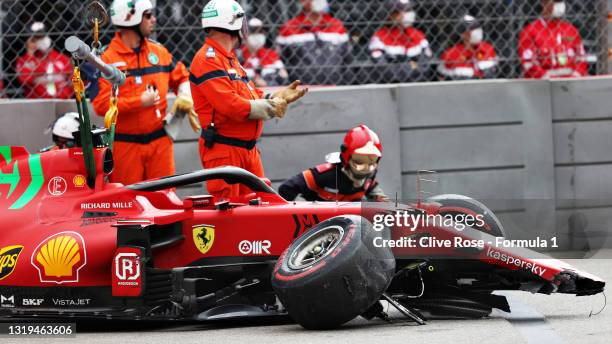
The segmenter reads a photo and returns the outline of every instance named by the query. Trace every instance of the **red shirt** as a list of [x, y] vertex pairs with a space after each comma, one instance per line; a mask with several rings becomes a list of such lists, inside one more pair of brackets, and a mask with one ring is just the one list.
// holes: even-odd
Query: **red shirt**
[[438, 71], [444, 76], [450, 78], [481, 78], [485, 77], [485, 72], [498, 65], [497, 56], [494, 47], [490, 44], [486, 42], [482, 42], [476, 46], [472, 47], [466, 46], [462, 43], [457, 44], [444, 52], [441, 56], [442, 63], [439, 66]]
[[393, 27], [383, 27], [377, 31], [371, 39], [369, 46], [371, 53], [374, 58], [379, 58], [381, 53], [391, 57], [407, 56], [409, 58], [414, 58], [419, 56], [425, 52], [429, 57], [431, 54], [428, 41], [424, 33], [417, 29], [412, 27], [405, 28]]
[[53, 49], [46, 54], [36, 51], [34, 55], [26, 54], [18, 58], [16, 68], [18, 75], [18, 79], [23, 87], [25, 97], [30, 98], [55, 98], [68, 99], [73, 96], [73, 92], [71, 78], [73, 69], [69, 58]]
[[284, 69], [284, 65], [276, 51], [268, 48], [260, 48], [253, 55], [247, 46], [243, 46], [241, 50], [243, 61], [243, 66], [246, 70], [248, 77], [252, 79], [256, 76], [256, 71], [260, 70], [261, 75], [264, 76], [268, 74], [277, 73], [279, 69]]
[[193, 100], [202, 128], [207, 128], [213, 120], [214, 112], [214, 123], [220, 135], [247, 141], [259, 139], [263, 129], [263, 121], [249, 119], [251, 108], [250, 100], [259, 99], [264, 95], [248, 77], [246, 72], [238, 60], [234, 52], [228, 52], [213, 39], [207, 38], [202, 47], [196, 54], [192, 62], [190, 70], [190, 78]]
[[312, 42], [318, 40], [335, 45], [343, 44], [349, 42], [349, 37], [346, 29], [341, 21], [333, 17], [328, 13], [323, 14], [317, 25], [312, 24], [304, 13], [302, 13], [281, 26], [277, 39], [277, 43], [281, 45], [300, 45]]
[[576, 28], [568, 22], [558, 19], [546, 20], [541, 18], [525, 26], [519, 37], [519, 54], [521, 58], [525, 78], [543, 78], [548, 77], [555, 78], [564, 77], [585, 76], [588, 72], [588, 66], [585, 60], [585, 51], [580, 34]]

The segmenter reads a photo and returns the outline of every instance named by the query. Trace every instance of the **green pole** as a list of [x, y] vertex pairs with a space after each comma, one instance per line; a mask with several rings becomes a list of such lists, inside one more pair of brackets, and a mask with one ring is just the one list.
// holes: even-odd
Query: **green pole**
[[93, 142], [91, 132], [91, 126], [87, 102], [84, 93], [81, 93], [81, 101], [77, 100], [77, 108], [80, 118], [80, 130], [81, 144], [86, 168], [88, 176], [87, 179], [88, 186], [91, 188], [95, 188], [96, 172], [96, 168], [94, 159]]

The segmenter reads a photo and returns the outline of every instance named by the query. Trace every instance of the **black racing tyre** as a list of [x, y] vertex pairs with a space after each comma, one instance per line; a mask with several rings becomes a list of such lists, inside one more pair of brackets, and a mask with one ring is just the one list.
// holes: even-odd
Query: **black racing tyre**
[[376, 232], [368, 220], [359, 216], [347, 215], [332, 218], [318, 224], [293, 242], [281, 256], [274, 268], [271, 281], [277, 295], [291, 317], [306, 329], [328, 329], [335, 328], [362, 314], [378, 301], [390, 283], [395, 273], [395, 259], [390, 249], [374, 247], [374, 237], [385, 235], [384, 232]]
[[483, 215], [484, 226], [475, 225], [470, 227], [496, 237], [506, 237], [505, 231], [500, 221], [492, 211], [482, 203], [476, 200], [466, 196], [450, 194], [445, 194], [432, 197], [428, 199], [428, 202], [433, 202], [441, 204], [439, 215], [449, 215], [456, 217], [466, 215]]

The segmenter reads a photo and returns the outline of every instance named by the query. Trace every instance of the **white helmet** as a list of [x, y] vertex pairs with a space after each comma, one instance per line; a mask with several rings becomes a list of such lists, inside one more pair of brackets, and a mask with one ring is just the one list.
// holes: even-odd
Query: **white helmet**
[[120, 27], [133, 27], [141, 24], [143, 17], [143, 13], [154, 8], [150, 0], [114, 0], [110, 8], [111, 18], [113, 25]]
[[255, 18], [252, 18], [248, 21], [249, 31], [258, 29], [263, 28], [264, 23], [263, 22], [261, 19], [257, 18], [253, 17]]
[[52, 129], [52, 135], [67, 139], [74, 139], [73, 132], [79, 131], [79, 114], [75, 112], [68, 112], [62, 116], [57, 119], [54, 123]]
[[241, 5], [236, 0], [210, 0], [204, 8], [202, 12], [202, 28], [217, 28], [232, 31], [240, 31], [241, 38], [245, 38], [248, 32], [245, 17], [245, 13]]

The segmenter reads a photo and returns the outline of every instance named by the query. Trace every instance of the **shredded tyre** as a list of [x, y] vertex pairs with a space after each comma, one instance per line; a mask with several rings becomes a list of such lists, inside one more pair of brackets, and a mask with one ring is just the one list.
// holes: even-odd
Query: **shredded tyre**
[[373, 243], [375, 237], [384, 233], [374, 231], [370, 222], [359, 216], [339, 216], [322, 222], [294, 241], [282, 255], [275, 266], [272, 276], [272, 285], [280, 300], [292, 318], [306, 329], [328, 329], [335, 328], [362, 314], [378, 301], [390, 283], [395, 273], [395, 260], [390, 248], [376, 248]]

